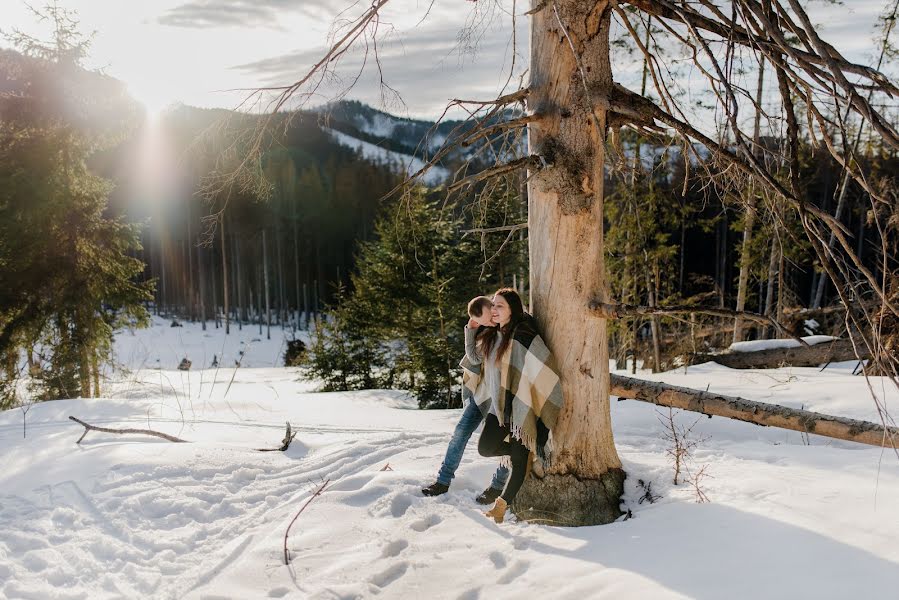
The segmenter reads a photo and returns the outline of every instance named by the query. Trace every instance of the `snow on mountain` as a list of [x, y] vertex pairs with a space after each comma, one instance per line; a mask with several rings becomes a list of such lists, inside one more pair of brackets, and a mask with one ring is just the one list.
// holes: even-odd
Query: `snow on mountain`
[[[422, 159], [390, 150], [366, 141], [355, 138], [347, 134], [333, 129], [323, 128], [340, 144], [358, 151], [363, 158], [377, 164], [388, 166], [394, 165], [407, 175], [413, 175], [426, 164]], [[421, 177], [422, 182], [430, 186], [435, 186], [445, 183], [451, 174], [445, 167], [434, 166]]]
[[[899, 586], [899, 461], [891, 451], [728, 420], [678, 412], [674, 418], [699, 440], [690, 469], [707, 466], [702, 488], [711, 502], [699, 504], [690, 485], [674, 485], [658, 408], [641, 402], [612, 402], [612, 418], [616, 443], [628, 476], [623, 507], [634, 517], [604, 526], [570, 528], [509, 520], [500, 526], [487, 519], [473, 498], [488, 482], [496, 461], [478, 456], [474, 436], [448, 495], [424, 498], [418, 490], [433, 480], [460, 411], [420, 411], [405, 393], [384, 390], [321, 393], [295, 369], [277, 368], [282, 343], [293, 334], [273, 327], [271, 341], [250, 326], [230, 334], [188, 323], [177, 329], [158, 319], [151, 330], [118, 333], [115, 356], [132, 370], [116, 372], [104, 386], [106, 398], [55, 401], [0, 413], [0, 598], [440, 598], [665, 599], [670, 598], [797, 599], [889, 598]], [[639, 375], [648, 379], [864, 419], [878, 417], [866, 380], [851, 375], [852, 363], [810, 368], [735, 371], [709, 363], [666, 373]], [[76, 446], [83, 428], [67, 419], [70, 414], [104, 427], [153, 428], [190, 441], [179, 445], [151, 437], [91, 432]], [[894, 387], [871, 378], [883, 404], [896, 413], [899, 397]], [[299, 434], [287, 452], [257, 452], [280, 444], [287, 420]], [[220, 369], [173, 370], [184, 355], [205, 367], [216, 353]], [[650, 484], [657, 501], [640, 501], [645, 489], [637, 483]], [[329, 482], [319, 497], [311, 496], [325, 481]], [[284, 566], [285, 532], [286, 543], [291, 565]]]
[[396, 124], [395, 120], [384, 114], [378, 113], [367, 119], [358, 118], [357, 123], [362, 130], [374, 136], [386, 138], [393, 135]]

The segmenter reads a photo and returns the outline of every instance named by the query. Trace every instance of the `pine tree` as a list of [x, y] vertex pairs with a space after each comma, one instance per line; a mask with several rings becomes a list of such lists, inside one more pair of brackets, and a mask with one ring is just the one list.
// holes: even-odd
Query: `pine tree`
[[326, 389], [362, 389], [377, 386], [395, 387], [408, 390], [416, 395], [422, 407], [455, 407], [461, 405], [457, 384], [461, 374], [457, 364], [464, 350], [463, 329], [466, 305], [472, 296], [484, 290], [485, 282], [479, 278], [482, 253], [479, 244], [460, 237], [463, 222], [454, 205], [429, 198], [425, 190], [417, 189], [400, 201], [385, 205], [375, 226], [375, 239], [360, 246], [356, 272], [351, 276], [352, 293], [343, 292], [339, 304], [327, 312], [324, 323], [315, 334], [306, 365], [310, 373], [324, 381]]
[[[56, 40], [48, 47], [22, 36], [15, 39], [30, 55], [22, 59], [24, 94], [6, 97], [2, 106], [5, 118], [0, 127], [0, 268], [0, 353], [10, 365], [23, 347], [29, 354], [35, 346], [41, 349], [39, 396], [49, 398], [98, 395], [99, 364], [110, 355], [113, 330], [126, 322], [133, 325], [145, 324], [149, 318], [141, 303], [150, 298], [151, 284], [135, 282], [144, 265], [132, 256], [140, 249], [138, 227], [106, 215], [111, 183], [91, 173], [86, 163], [92, 153], [121, 134], [95, 114], [98, 106], [104, 117], [129, 113], [118, 104], [113, 111], [103, 111], [102, 100], [119, 98], [114, 94], [105, 95], [92, 108], [91, 82], [110, 87], [108, 78], [81, 70], [77, 63], [86, 46], [77, 35], [77, 22], [65, 11], [51, 6], [49, 15], [56, 23]], [[85, 110], [66, 113], [53, 100], [62, 96], [73, 106], [80, 102]]]

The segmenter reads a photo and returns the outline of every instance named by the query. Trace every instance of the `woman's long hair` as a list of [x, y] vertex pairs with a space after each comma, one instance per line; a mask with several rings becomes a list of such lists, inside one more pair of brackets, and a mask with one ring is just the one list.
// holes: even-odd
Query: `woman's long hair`
[[520, 328], [525, 328], [536, 333], [535, 323], [532, 316], [524, 311], [523, 304], [520, 296], [514, 288], [502, 288], [496, 291], [494, 295], [499, 295], [503, 297], [509, 306], [511, 314], [510, 320], [505, 326], [485, 328], [479, 337], [481, 351], [486, 360], [496, 341], [498, 331], [503, 334], [496, 353], [496, 364], [500, 363], [501, 359], [511, 344], [515, 331]]

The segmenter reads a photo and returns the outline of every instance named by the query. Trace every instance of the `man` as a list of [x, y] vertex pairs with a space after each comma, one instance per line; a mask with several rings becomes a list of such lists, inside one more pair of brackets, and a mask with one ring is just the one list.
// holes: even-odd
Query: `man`
[[[462, 458], [466, 446], [473, 433], [483, 420], [483, 415], [474, 401], [467, 403], [453, 433], [435, 483], [422, 489], [424, 496], [437, 496], [447, 493], [449, 487]], [[465, 328], [465, 349], [468, 360], [477, 365], [482, 359], [477, 348], [477, 334], [479, 327], [496, 327], [491, 313], [492, 303], [490, 299], [484, 296], [478, 296], [468, 303], [469, 321]], [[481, 504], [492, 504], [501, 493], [509, 476], [509, 468], [499, 465], [489, 487], [476, 497], [476, 501]]]

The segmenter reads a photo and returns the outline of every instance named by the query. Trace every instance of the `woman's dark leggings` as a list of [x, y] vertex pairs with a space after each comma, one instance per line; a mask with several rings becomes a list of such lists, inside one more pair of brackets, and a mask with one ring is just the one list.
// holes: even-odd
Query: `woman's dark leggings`
[[[511, 473], [501, 496], [507, 503], [511, 503], [517, 494], [523, 483], [526, 473], [526, 468], [529, 452], [528, 448], [512, 435], [508, 427], [501, 426], [495, 415], [490, 414], [486, 416], [484, 428], [479, 439], [478, 448], [479, 454], [486, 457], [505, 456], [510, 456], [512, 465]], [[510, 441], [504, 441], [508, 435]]]

